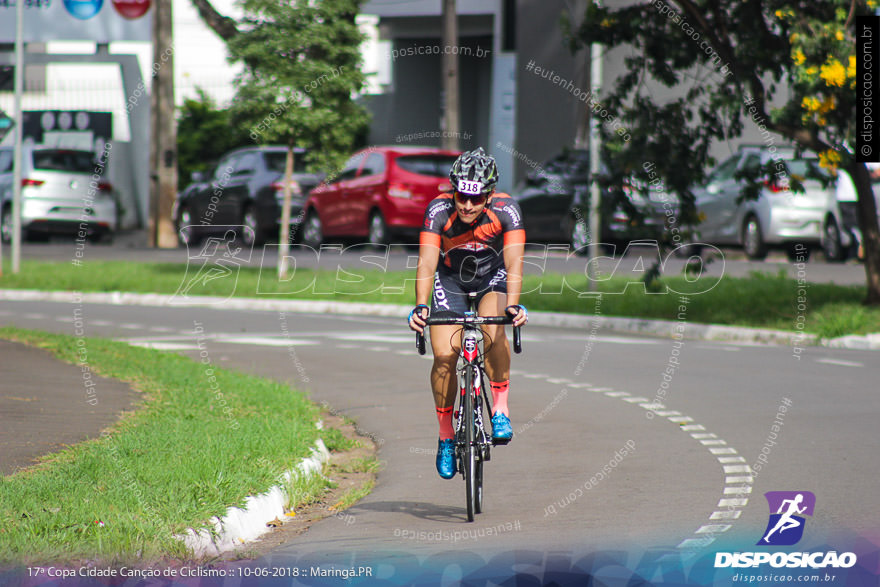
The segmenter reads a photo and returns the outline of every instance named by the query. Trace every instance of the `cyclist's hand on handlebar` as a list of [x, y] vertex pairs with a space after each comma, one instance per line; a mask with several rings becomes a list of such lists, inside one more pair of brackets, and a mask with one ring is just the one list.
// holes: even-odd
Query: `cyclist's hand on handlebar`
[[429, 313], [429, 307], [423, 304], [419, 304], [413, 308], [408, 317], [408, 324], [411, 330], [422, 334], [426, 325], [425, 319]]
[[514, 326], [521, 326], [528, 322], [528, 313], [526, 309], [523, 305], [511, 305], [506, 308], [506, 313], [512, 317]]

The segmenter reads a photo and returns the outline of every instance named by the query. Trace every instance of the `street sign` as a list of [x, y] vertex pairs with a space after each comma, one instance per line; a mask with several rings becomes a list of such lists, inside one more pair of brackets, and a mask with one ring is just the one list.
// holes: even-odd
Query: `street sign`
[[7, 134], [13, 129], [15, 123], [1, 108], [0, 111], [0, 143], [4, 139]]

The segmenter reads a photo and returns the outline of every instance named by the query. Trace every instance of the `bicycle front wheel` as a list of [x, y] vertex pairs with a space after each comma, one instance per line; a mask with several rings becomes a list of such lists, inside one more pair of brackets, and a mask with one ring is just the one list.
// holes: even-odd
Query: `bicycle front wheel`
[[468, 522], [473, 522], [475, 514], [479, 512], [479, 507], [477, 503], [478, 488], [477, 477], [477, 461], [475, 441], [475, 437], [473, 372], [472, 368], [467, 368], [465, 374], [465, 393], [464, 402], [465, 451], [464, 456], [466, 491], [467, 516]]

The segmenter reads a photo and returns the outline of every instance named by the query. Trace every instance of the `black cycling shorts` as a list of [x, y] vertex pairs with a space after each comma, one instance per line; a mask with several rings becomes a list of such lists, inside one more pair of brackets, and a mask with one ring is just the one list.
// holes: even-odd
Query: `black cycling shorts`
[[477, 292], [476, 302], [477, 306], [485, 293], [494, 292], [507, 293], [507, 273], [505, 268], [501, 267], [482, 277], [476, 277], [472, 280], [467, 282], [462, 281], [459, 276], [445, 269], [441, 264], [434, 276], [434, 287], [430, 315], [439, 317], [450, 316], [462, 316], [467, 310], [467, 294], [471, 292]]

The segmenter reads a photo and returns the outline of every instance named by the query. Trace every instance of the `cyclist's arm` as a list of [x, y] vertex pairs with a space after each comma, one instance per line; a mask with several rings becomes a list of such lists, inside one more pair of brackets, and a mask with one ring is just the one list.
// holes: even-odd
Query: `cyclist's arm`
[[438, 264], [440, 253], [440, 245], [441, 239], [439, 234], [423, 231], [420, 236], [419, 258], [418, 262], [415, 288], [416, 292], [416, 304], [422, 304], [430, 306], [432, 288], [433, 284], [433, 277]]
[[503, 256], [507, 275], [507, 305], [518, 305], [520, 302], [520, 296], [522, 289], [522, 284], [523, 262], [525, 243], [525, 230], [518, 230], [505, 232]]

